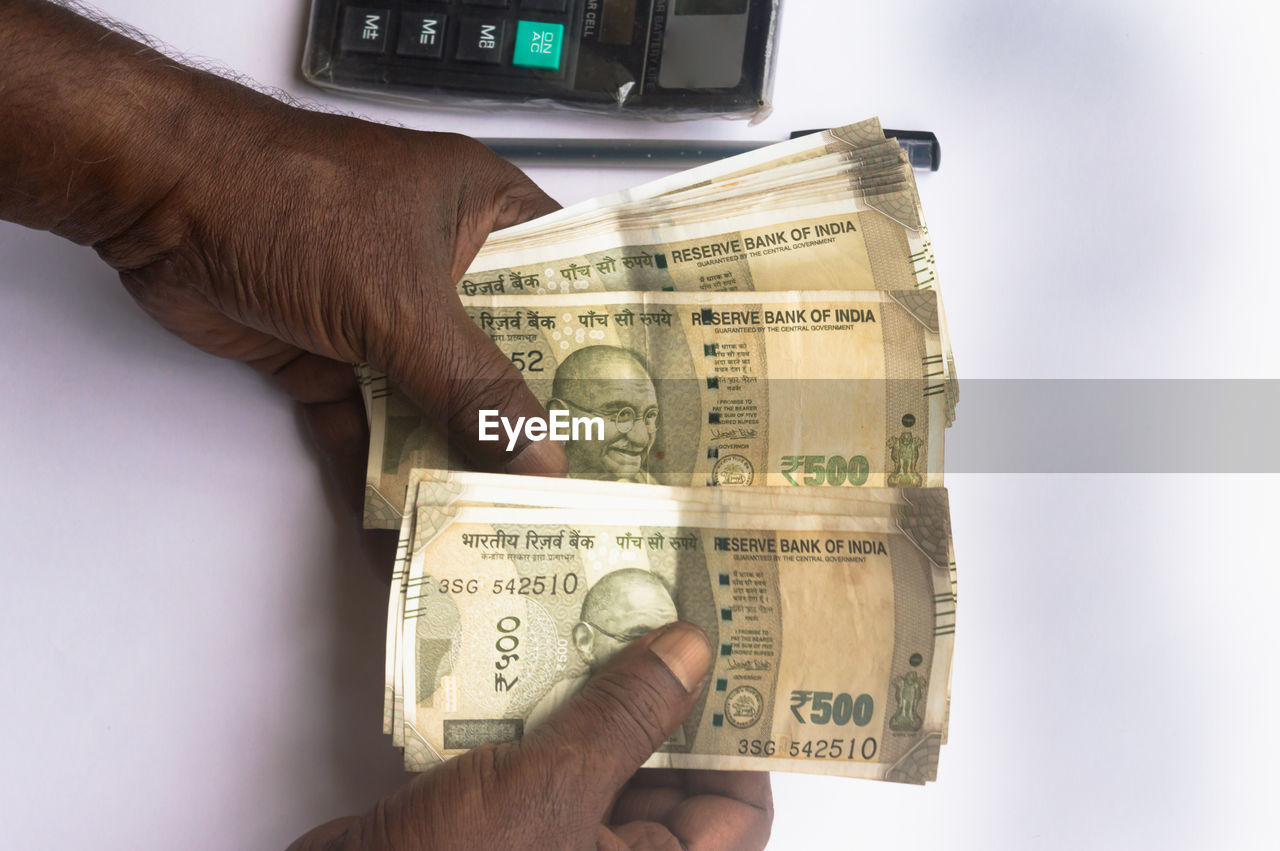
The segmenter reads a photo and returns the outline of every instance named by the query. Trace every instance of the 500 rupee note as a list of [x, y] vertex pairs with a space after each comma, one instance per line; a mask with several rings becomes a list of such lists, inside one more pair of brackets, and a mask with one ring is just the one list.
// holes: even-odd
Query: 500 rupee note
[[626, 512], [650, 510], [775, 516], [790, 513], [893, 517], [902, 515], [909, 503], [901, 490], [880, 488], [809, 489], [799, 490], [765, 487], [709, 488], [685, 488], [573, 479], [555, 479], [469, 472], [413, 469], [408, 476], [408, 497], [401, 527], [388, 604], [384, 715], [384, 733], [392, 734], [394, 745], [403, 746], [403, 705], [396, 700], [403, 690], [400, 625], [403, 618], [407, 580], [418, 510], [430, 516], [444, 506], [554, 508]]
[[[591, 425], [566, 441], [571, 477], [679, 485], [738, 485], [927, 487], [941, 485], [947, 375], [940, 340], [936, 297], [929, 291], [845, 293], [604, 293], [584, 299], [556, 296], [466, 298], [467, 312], [521, 370], [529, 387], [552, 414]], [[392, 387], [373, 404], [365, 525], [395, 528], [400, 525], [409, 471], [415, 467], [459, 468], [437, 427]], [[508, 439], [491, 420], [490, 437]]]
[[620, 519], [616, 512], [433, 505], [434, 512], [420, 516], [404, 621], [406, 761], [414, 769], [486, 742], [516, 739], [576, 691], [611, 648], [622, 645], [609, 628], [617, 611], [649, 611], [654, 622], [643, 631], [678, 618], [697, 623], [712, 639], [718, 651], [710, 687], [687, 721], [647, 764], [669, 767], [803, 771], [920, 783], [933, 778], [945, 720], [954, 612], [948, 566], [949, 532], [945, 491], [908, 491], [902, 517], [706, 515], [691, 511], [642, 511]]

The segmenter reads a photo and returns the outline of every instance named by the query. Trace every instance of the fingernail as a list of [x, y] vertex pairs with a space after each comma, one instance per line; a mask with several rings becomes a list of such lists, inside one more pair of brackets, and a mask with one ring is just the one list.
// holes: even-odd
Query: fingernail
[[649, 647], [658, 656], [682, 684], [688, 692], [692, 693], [699, 687], [710, 670], [712, 659], [711, 649], [708, 640], [700, 630], [688, 625], [676, 624], [657, 637]]
[[530, 442], [519, 454], [505, 465], [504, 472], [520, 475], [565, 476], [568, 471], [568, 462], [564, 449], [555, 442], [548, 440]]

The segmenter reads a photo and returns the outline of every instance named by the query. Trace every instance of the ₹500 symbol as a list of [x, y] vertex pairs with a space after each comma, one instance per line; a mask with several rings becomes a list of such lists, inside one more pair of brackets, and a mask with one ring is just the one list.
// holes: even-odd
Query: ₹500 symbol
[[852, 455], [847, 458], [840, 455], [786, 455], [781, 458], [781, 473], [792, 485], [817, 486], [840, 486], [847, 483], [852, 486], [860, 486], [866, 483], [869, 476], [869, 462], [864, 455]]
[[[856, 726], [862, 727], [870, 723], [875, 709], [874, 699], [868, 694], [859, 694], [856, 698], [847, 693], [835, 693], [822, 691], [794, 690], [791, 694], [791, 703], [790, 710], [798, 722], [820, 725], [829, 724], [844, 726], [852, 722]], [[807, 706], [812, 706], [806, 717], [800, 711]]]

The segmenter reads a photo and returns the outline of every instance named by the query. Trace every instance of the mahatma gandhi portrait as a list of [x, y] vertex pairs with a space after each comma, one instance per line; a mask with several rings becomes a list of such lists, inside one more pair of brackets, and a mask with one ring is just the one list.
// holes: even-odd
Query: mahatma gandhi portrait
[[648, 571], [636, 568], [625, 568], [608, 573], [592, 586], [583, 600], [579, 621], [572, 630], [572, 643], [589, 670], [580, 676], [557, 683], [536, 705], [526, 720], [526, 726], [530, 728], [541, 722], [558, 705], [580, 689], [592, 672], [598, 669], [629, 643], [659, 627], [680, 619], [671, 595], [663, 581]]
[[625, 348], [601, 345], [583, 348], [572, 353], [557, 367], [547, 408], [566, 410], [571, 417], [588, 416], [600, 417], [604, 421], [603, 439], [593, 439], [597, 432], [586, 430], [587, 438], [569, 440], [565, 445], [569, 463], [569, 476], [578, 478], [655, 483], [645, 467], [656, 436], [659, 412], [654, 384], [645, 366], [635, 354]]

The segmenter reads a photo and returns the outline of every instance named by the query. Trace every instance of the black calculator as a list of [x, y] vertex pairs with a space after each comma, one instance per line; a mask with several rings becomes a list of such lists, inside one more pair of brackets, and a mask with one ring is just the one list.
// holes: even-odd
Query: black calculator
[[711, 114], [758, 113], [768, 108], [779, 0], [314, 0], [303, 65], [305, 78], [322, 87], [388, 97], [439, 101], [441, 94], [518, 103], [553, 101], [605, 111], [668, 111]]

